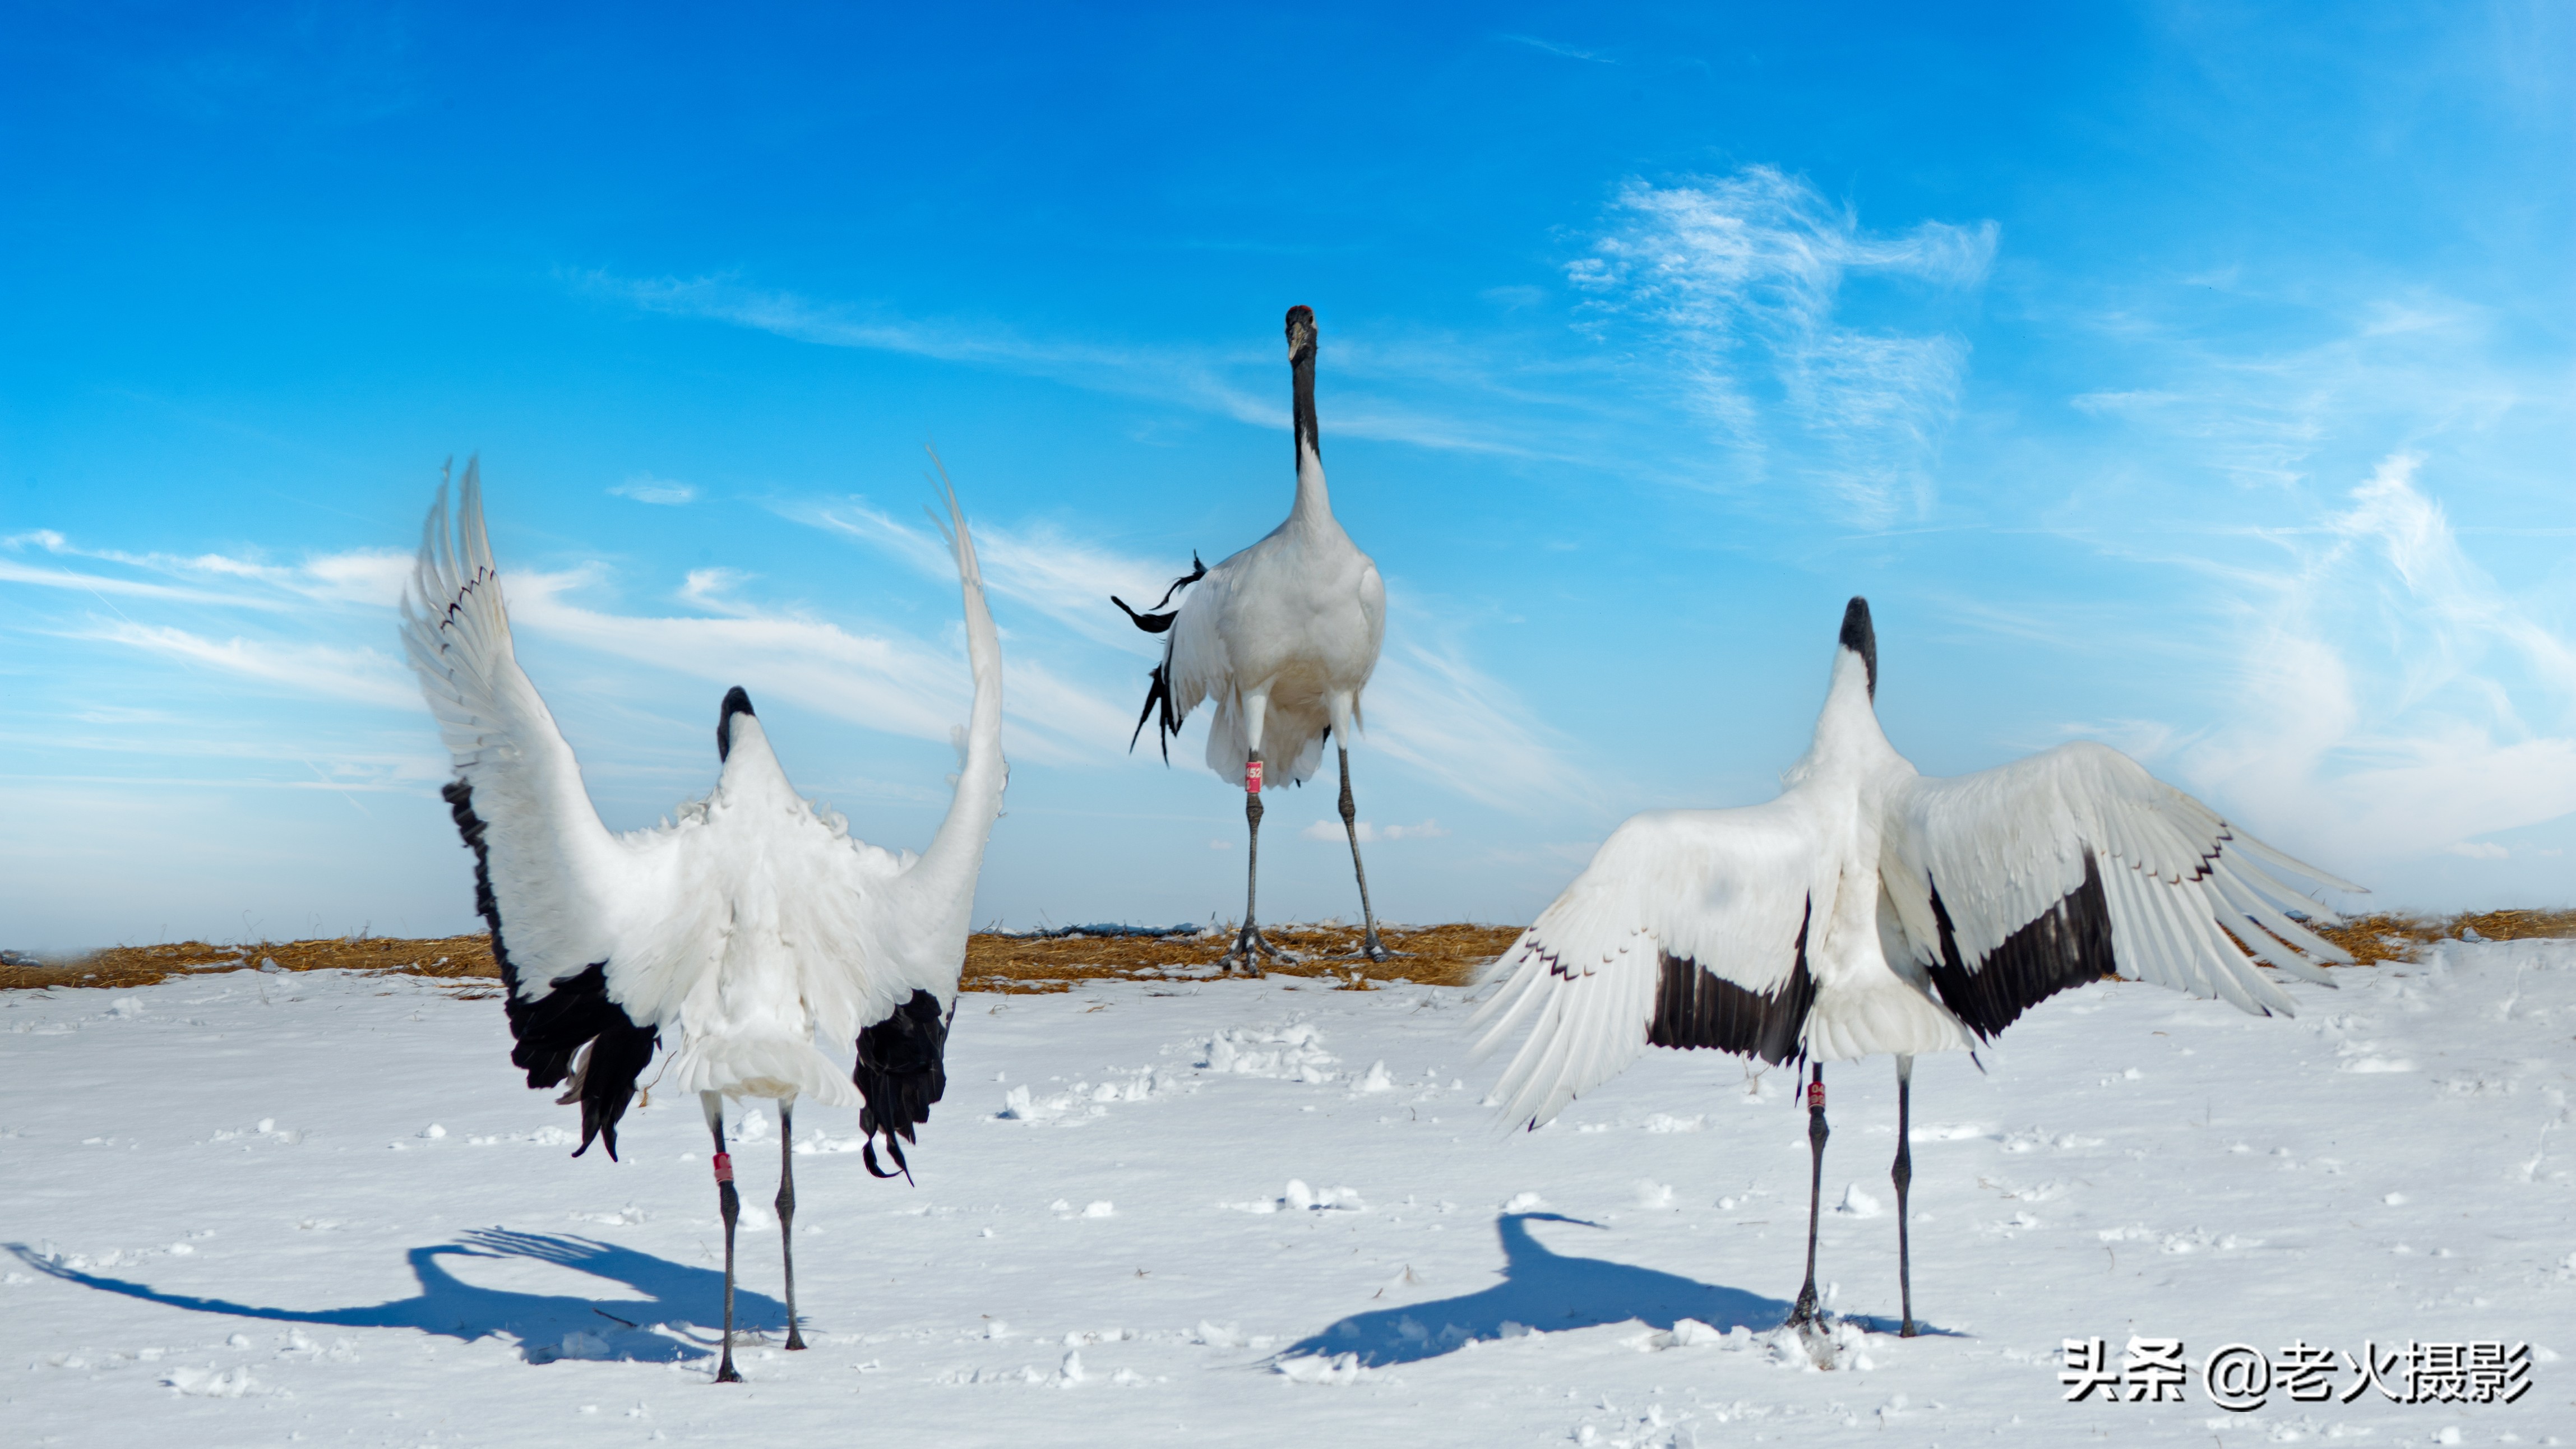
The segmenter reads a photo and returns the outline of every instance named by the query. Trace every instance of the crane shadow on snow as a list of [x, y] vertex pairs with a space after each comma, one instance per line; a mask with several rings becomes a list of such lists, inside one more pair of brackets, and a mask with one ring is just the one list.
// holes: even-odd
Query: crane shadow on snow
[[[25, 1264], [58, 1280], [175, 1308], [265, 1321], [342, 1327], [407, 1328], [468, 1342], [495, 1336], [513, 1339], [532, 1364], [570, 1358], [664, 1362], [704, 1358], [716, 1347], [716, 1330], [703, 1330], [703, 1342], [685, 1329], [721, 1323], [723, 1274], [583, 1237], [513, 1232], [497, 1228], [467, 1232], [461, 1241], [411, 1249], [405, 1254], [421, 1289], [416, 1295], [371, 1306], [306, 1310], [270, 1307], [163, 1292], [139, 1283], [78, 1270], [18, 1243], [6, 1245]], [[523, 1260], [569, 1269], [631, 1288], [639, 1297], [592, 1298], [483, 1288], [457, 1278], [442, 1262], [447, 1258]], [[783, 1302], [736, 1285], [736, 1332], [785, 1329]]]
[[1556, 1213], [1512, 1213], [1496, 1220], [1505, 1259], [1503, 1281], [1478, 1293], [1358, 1314], [1344, 1319], [1281, 1351], [1281, 1357], [1354, 1354], [1366, 1368], [1413, 1362], [1454, 1352], [1470, 1343], [1637, 1320], [1666, 1331], [1686, 1317], [1725, 1331], [1738, 1326], [1761, 1333], [1780, 1325], [1792, 1305], [1784, 1301], [1609, 1260], [1560, 1255], [1537, 1241], [1528, 1224], [1552, 1222], [1599, 1226]]

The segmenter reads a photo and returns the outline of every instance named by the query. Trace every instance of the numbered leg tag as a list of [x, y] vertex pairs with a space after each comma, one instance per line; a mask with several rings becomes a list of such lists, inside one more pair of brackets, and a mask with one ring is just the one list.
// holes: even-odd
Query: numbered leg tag
[[1260, 760], [1249, 761], [1246, 767], [1245, 786], [1247, 793], [1256, 794], [1261, 793], [1264, 765]]
[[1826, 1105], [1825, 1089], [1821, 1081], [1814, 1081], [1809, 1084], [1807, 1095], [1807, 1104], [1811, 1110], [1823, 1110]]
[[734, 1174], [730, 1154], [718, 1153], [713, 1156], [712, 1162], [715, 1179], [719, 1184], [734, 1182]]

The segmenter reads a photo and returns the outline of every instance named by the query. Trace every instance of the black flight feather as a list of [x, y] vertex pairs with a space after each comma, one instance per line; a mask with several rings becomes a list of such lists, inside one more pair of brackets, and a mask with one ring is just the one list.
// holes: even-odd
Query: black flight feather
[[553, 980], [547, 994], [529, 1000], [520, 994], [520, 972], [508, 953], [489, 871], [485, 824], [473, 810], [471, 785], [458, 777], [441, 790], [466, 845], [474, 853], [476, 906], [487, 922], [493, 952], [503, 976], [505, 1013], [514, 1037], [513, 1064], [525, 1070], [530, 1088], [551, 1088], [562, 1083], [585, 1044], [592, 1048], [578, 1088], [583, 1120], [582, 1141], [573, 1156], [584, 1155], [595, 1138], [604, 1141], [611, 1160], [617, 1157], [616, 1128], [635, 1095], [636, 1083], [659, 1043], [655, 1030], [637, 1025], [607, 994], [603, 962], [590, 963], [582, 972]]
[[1811, 897], [1803, 911], [1791, 975], [1770, 993], [1756, 993], [1705, 970], [1693, 960], [1661, 952], [1658, 990], [1648, 1032], [1651, 1045], [1681, 1048], [1712, 1048], [1763, 1059], [1775, 1065], [1801, 1055], [1799, 1037], [1817, 991], [1805, 956], [1813, 912]]
[[[917, 988], [911, 998], [884, 1020], [859, 1033], [852, 1080], [862, 1093], [863, 1164], [874, 1177], [911, 1176], [900, 1142], [916, 1141], [915, 1130], [945, 1093], [944, 1046], [950, 1020], [934, 995]], [[875, 1155], [875, 1139], [882, 1135], [896, 1170], [882, 1170]]]
[[1991, 1039], [2030, 1007], [2058, 993], [2115, 974], [2113, 939], [2105, 892], [2094, 856], [2086, 852], [2084, 882], [2035, 919], [2012, 934], [1972, 970], [1962, 958], [1949, 912], [1934, 881], [1931, 900], [1939, 934], [1941, 960], [1929, 968], [1942, 1003], [1983, 1039]]

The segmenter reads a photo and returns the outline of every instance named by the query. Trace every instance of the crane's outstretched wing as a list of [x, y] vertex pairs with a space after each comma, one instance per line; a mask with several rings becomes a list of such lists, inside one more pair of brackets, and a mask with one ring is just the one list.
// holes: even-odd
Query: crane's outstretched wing
[[1239, 584], [1243, 563], [1251, 549], [1245, 549], [1205, 569], [1178, 610], [1166, 636], [1165, 659], [1156, 680], [1162, 695], [1163, 715], [1157, 727], [1167, 756], [1169, 741], [1200, 702], [1225, 690], [1231, 677], [1231, 663], [1220, 623]]
[[2293, 1015], [2291, 1000], [2248, 957], [2330, 985], [2318, 961], [2348, 963], [2351, 957], [2292, 918], [2288, 910], [2334, 918], [2282, 878], [2285, 874], [2348, 893], [2361, 889], [2258, 842], [2112, 748], [2080, 741], [1977, 775], [1909, 780], [1888, 799], [1880, 873], [1907, 948], [1929, 973], [1942, 1002], [1979, 1036], [1990, 1038], [2041, 999], [2114, 972], [2207, 997], [2222, 997], [2249, 1013]]
[[618, 976], [630, 949], [666, 909], [677, 850], [666, 832], [611, 835], [593, 810], [573, 754], [515, 657], [505, 604], [482, 513], [477, 465], [468, 462], [452, 527], [444, 481], [426, 522], [420, 555], [403, 603], [402, 640], [457, 770], [443, 794], [476, 861], [476, 893], [505, 982], [507, 1014], [516, 1042], [512, 1057], [534, 1087], [551, 1087], [571, 1074], [585, 1123], [581, 1152], [601, 1133], [615, 1157], [615, 1127], [655, 1046], [654, 1022], [630, 1018]]
[[1625, 1069], [1649, 1045], [1714, 1048], [1779, 1062], [1799, 1053], [1800, 1034], [1816, 992], [1805, 954], [1811, 928], [1831, 912], [1836, 881], [1825, 824], [1787, 798], [1739, 810], [1646, 812], [1620, 825], [1584, 871], [1489, 970], [1508, 979], [1479, 1014], [1481, 1054], [1526, 1024], [1530, 1032], [1495, 1089], [1507, 1119], [1537, 1126], [1553, 1118], [1569, 1101]]
[[871, 1173], [892, 1176], [877, 1166], [873, 1138], [882, 1135], [898, 1171], [907, 1171], [902, 1148], [944, 1093], [944, 1045], [959, 986], [980, 865], [1007, 786], [1008, 768], [1002, 752], [1002, 659], [968, 526], [951, 487], [944, 495], [950, 518], [941, 526], [958, 564], [974, 697], [952, 804], [931, 844], [917, 857], [901, 856], [842, 837], [829, 862], [832, 909], [846, 912], [841, 923], [818, 938], [842, 943], [828, 957], [813, 956], [800, 976], [806, 1001], [825, 1032], [856, 1042], [857, 1060], [852, 1079], [865, 1099], [861, 1126], [871, 1139], [862, 1155]]

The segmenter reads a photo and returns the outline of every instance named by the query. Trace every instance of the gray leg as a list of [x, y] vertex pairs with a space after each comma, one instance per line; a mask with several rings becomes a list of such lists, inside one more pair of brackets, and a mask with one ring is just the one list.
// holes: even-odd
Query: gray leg
[[1915, 1337], [1917, 1332], [1911, 1311], [1907, 1204], [1911, 1179], [1910, 1150], [1910, 1079], [1913, 1062], [1910, 1054], [1896, 1057], [1899, 1113], [1897, 1150], [1891, 1174], [1895, 1189], [1899, 1217], [1898, 1226], [1900, 1246], [1900, 1286], [1902, 1309], [1901, 1337]]
[[1347, 747], [1339, 747], [1340, 785], [1339, 807], [1349, 838], [1364, 916], [1365, 936], [1360, 953], [1372, 961], [1383, 962], [1391, 955], [1381, 942], [1375, 925], [1356, 831], [1354, 798], [1351, 787]]
[[775, 1203], [782, 1240], [782, 1251], [785, 1274], [785, 1296], [789, 1325], [785, 1348], [792, 1351], [806, 1349], [797, 1313], [792, 1260], [792, 1226], [796, 1203], [792, 1169], [792, 1097], [780, 1101], [780, 1125], [782, 1148], [782, 1163], [780, 1185]]
[[721, 1093], [703, 1092], [700, 1099], [714, 1142], [713, 1167], [719, 1191], [719, 1203], [724, 1232], [724, 1260], [723, 1345], [716, 1383], [733, 1383], [743, 1381], [731, 1358], [733, 1338], [736, 1227], [739, 1215], [739, 1201], [723, 1131]]
[[[1257, 886], [1258, 832], [1264, 809], [1259, 790], [1246, 789], [1246, 816], [1248, 825], [1247, 880], [1247, 902], [1245, 916], [1233, 949], [1224, 960], [1229, 971], [1238, 962], [1248, 970], [1258, 972], [1259, 968], [1255, 952], [1276, 957], [1279, 953], [1261, 934], [1257, 926]], [[1250, 767], [1257, 768], [1263, 763], [1258, 751], [1250, 756]]]
[[1786, 1325], [1799, 1328], [1816, 1322], [1821, 1318], [1815, 1279], [1815, 1264], [1821, 1190], [1821, 1160], [1829, 1132], [1826, 1119], [1824, 1091], [1821, 1080], [1821, 1064], [1812, 1067], [1812, 1076], [1808, 1091], [1809, 1127], [1808, 1135], [1812, 1153], [1810, 1215], [1804, 1283]]

